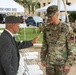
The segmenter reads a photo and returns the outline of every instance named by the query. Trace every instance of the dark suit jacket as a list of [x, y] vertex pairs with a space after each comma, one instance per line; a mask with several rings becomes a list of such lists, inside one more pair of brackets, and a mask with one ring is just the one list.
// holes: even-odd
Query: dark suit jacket
[[4, 29], [4, 31], [0, 37], [0, 75], [16, 75], [17, 73], [18, 68], [19, 64], [19, 51], [18, 50], [23, 48], [27, 48], [33, 46], [32, 42], [30, 41], [17, 42], [15, 41], [14, 40], [10, 34], [6, 31]]

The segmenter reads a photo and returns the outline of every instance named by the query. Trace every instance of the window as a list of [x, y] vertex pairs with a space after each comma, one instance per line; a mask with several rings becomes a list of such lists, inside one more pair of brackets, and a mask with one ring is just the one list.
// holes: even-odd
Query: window
[[43, 3], [43, 8], [45, 5], [45, 3]]
[[51, 2], [48, 2], [49, 5]]

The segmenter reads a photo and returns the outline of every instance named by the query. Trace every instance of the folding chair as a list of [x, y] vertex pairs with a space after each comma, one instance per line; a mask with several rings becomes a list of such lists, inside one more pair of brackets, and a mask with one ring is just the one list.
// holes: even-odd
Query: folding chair
[[36, 55], [30, 54], [26, 54], [28, 55], [23, 56], [24, 60], [28, 62], [30, 64], [35, 64], [37, 59], [38, 59], [38, 56]]
[[25, 70], [24, 65], [24, 61], [20, 52], [20, 56], [19, 67], [17, 75], [23, 75], [23, 74]]
[[[33, 64], [31, 63], [30, 65], [26, 64], [26, 62], [24, 64], [25, 64], [25, 72], [24, 73], [25, 75], [42, 75], [43, 74], [43, 71], [40, 69], [39, 65], [36, 64]], [[32, 65], [31, 64], [32, 64]]]
[[[19, 62], [20, 66], [18, 72], [18, 74], [16, 75], [22, 75], [24, 73], [26, 75], [37, 75], [35, 74], [38, 72], [41, 74], [37, 74], [38, 75], [42, 74], [43, 73], [42, 70], [41, 71], [39, 65], [35, 64], [36, 65], [27, 65], [25, 61], [24, 63], [24, 60], [21, 54], [20, 55], [20, 64]], [[36, 70], [36, 73], [34, 73], [33, 74], [34, 70]], [[32, 71], [32, 72], [31, 73], [31, 71]]]
[[31, 59], [36, 59], [39, 58], [35, 55], [33, 55], [29, 56], [31, 55], [27, 55], [23, 58], [30, 60]]
[[43, 71], [39, 69], [41, 68], [39, 66], [35, 64], [36, 65], [25, 65], [25, 69], [24, 74], [27, 75], [42, 75], [43, 73]]
[[36, 51], [32, 51], [30, 52], [27, 48], [25, 51], [25, 55], [38, 55], [38, 52]]
[[25, 71], [24, 74], [27, 75], [43, 75], [43, 71], [41, 70], [31, 70], [29, 71]]
[[37, 64], [31, 64], [33, 65], [29, 64], [25, 64], [27, 63], [25, 61], [24, 64], [25, 70], [36, 70], [40, 69], [39, 65]]
[[38, 52], [26, 52], [25, 55], [38, 55]]
[[18, 72], [17, 75], [23, 75], [23, 74], [25, 70], [26, 69], [22, 66], [19, 66]]

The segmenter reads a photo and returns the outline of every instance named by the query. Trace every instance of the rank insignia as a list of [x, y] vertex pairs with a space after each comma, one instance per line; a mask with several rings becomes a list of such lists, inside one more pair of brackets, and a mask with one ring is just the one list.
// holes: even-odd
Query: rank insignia
[[74, 33], [72, 31], [70, 34], [70, 40], [74, 40]]

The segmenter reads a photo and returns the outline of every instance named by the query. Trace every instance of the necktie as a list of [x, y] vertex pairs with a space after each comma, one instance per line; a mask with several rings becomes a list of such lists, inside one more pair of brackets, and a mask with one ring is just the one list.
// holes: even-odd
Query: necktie
[[15, 42], [15, 37], [13, 37], [13, 38]]
[[14, 36], [13, 39], [16, 45], [16, 41]]

